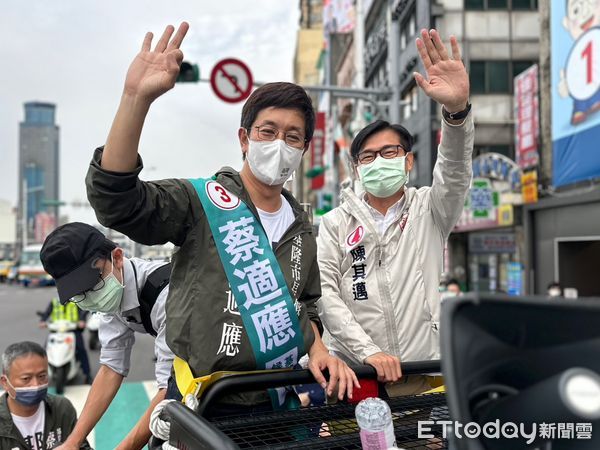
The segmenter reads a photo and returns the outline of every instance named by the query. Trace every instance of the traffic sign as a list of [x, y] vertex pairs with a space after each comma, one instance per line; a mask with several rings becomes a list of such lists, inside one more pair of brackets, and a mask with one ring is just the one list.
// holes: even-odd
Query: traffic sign
[[228, 58], [218, 62], [212, 70], [210, 78], [210, 83], [213, 90], [218, 97], [222, 100], [229, 103], [236, 103], [245, 100], [251, 93], [253, 86], [253, 79], [250, 71], [246, 64], [239, 60], [234, 58]]

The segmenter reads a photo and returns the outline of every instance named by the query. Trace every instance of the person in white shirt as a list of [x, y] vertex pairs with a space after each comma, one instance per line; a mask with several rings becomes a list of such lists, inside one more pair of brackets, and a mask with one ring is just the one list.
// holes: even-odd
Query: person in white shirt
[[[0, 450], [51, 450], [60, 445], [73, 429], [76, 422], [76, 411], [67, 398], [48, 394], [48, 362], [45, 350], [37, 343], [25, 341], [9, 345], [2, 355], [2, 373], [0, 383], [6, 392], [0, 399]], [[92, 449], [85, 439], [77, 448], [82, 449]]]
[[380, 381], [392, 383], [387, 385], [389, 395], [415, 394], [430, 389], [426, 377], [401, 377], [400, 361], [410, 361], [439, 359], [439, 283], [442, 270], [444, 245], [462, 210], [472, 174], [473, 122], [470, 112], [468, 75], [462, 62], [456, 38], [451, 37], [452, 53], [450, 57], [436, 30], [422, 30], [416, 45], [429, 79], [415, 72], [415, 80], [427, 96], [442, 105], [442, 138], [438, 151], [432, 186], [418, 189], [406, 187], [415, 160], [412, 152], [413, 136], [402, 126], [380, 120], [369, 125], [358, 133], [351, 145], [351, 155], [365, 194], [359, 197], [350, 187], [342, 192], [342, 205], [324, 216], [320, 224], [318, 240], [318, 260], [321, 276], [322, 296], [318, 306], [321, 319], [326, 330], [324, 341], [336, 355], [351, 363], [372, 365], [377, 371]]

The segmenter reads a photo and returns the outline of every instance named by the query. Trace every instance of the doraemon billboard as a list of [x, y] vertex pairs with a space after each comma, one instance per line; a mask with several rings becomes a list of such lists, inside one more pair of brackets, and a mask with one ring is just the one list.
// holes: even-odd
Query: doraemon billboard
[[552, 124], [553, 156], [553, 182], [556, 187], [600, 177], [600, 0], [553, 0], [551, 12], [551, 42]]

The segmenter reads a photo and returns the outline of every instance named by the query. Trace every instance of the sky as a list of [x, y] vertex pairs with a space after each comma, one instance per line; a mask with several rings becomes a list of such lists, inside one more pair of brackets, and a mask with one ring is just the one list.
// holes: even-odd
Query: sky
[[[68, 203], [87, 202], [84, 180], [94, 148], [104, 144], [120, 98], [127, 68], [139, 50], [146, 32], [151, 30], [155, 34], [154, 44], [168, 23], [176, 26], [184, 20], [190, 23], [190, 29], [181, 47], [185, 60], [199, 65], [202, 78], [208, 79], [213, 66], [222, 58], [235, 57], [247, 63], [256, 81], [292, 81], [294, 52], [299, 18], [298, 2], [294, 0], [226, 0], [218, 2], [203, 0], [105, 0], [101, 2], [74, 0], [2, 0], [0, 45], [0, 181], [0, 198], [17, 205], [19, 122], [24, 120], [24, 102], [40, 101], [56, 103], [56, 121], [60, 128], [61, 179], [60, 190], [62, 200]], [[145, 168], [140, 175], [142, 179], [187, 178], [211, 175], [223, 165], [241, 168], [241, 154], [237, 137], [242, 103], [228, 104], [218, 99], [206, 82], [178, 85], [152, 104], [139, 145]], [[61, 215], [68, 214], [69, 219], [95, 223], [94, 213], [88, 208], [67, 206], [61, 208]]]

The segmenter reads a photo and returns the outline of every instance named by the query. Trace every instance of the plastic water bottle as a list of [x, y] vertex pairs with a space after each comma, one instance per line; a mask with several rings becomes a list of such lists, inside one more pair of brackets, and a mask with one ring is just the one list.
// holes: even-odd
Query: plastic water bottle
[[396, 447], [396, 441], [393, 427], [391, 411], [387, 403], [383, 399], [369, 397], [359, 402], [355, 410], [355, 414], [357, 422], [360, 428], [360, 437], [363, 450], [384, 450]]

